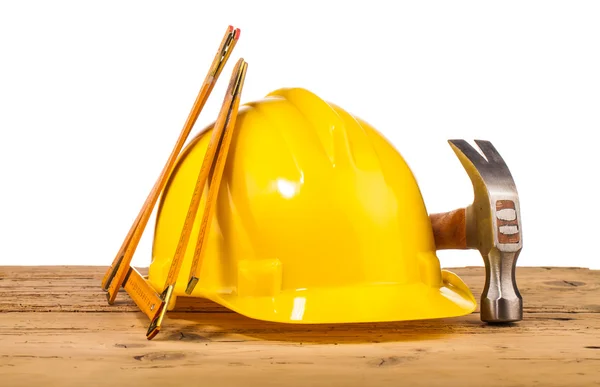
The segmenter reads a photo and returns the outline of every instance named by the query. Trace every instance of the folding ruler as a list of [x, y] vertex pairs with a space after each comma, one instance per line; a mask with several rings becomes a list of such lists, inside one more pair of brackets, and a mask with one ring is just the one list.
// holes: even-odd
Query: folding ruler
[[[240, 35], [240, 30], [229, 26], [224, 36], [199, 93], [167, 162], [127, 235], [110, 267], [102, 280], [102, 289], [106, 291], [109, 304], [113, 304], [122, 285], [142, 311], [152, 321], [146, 338], [151, 339], [158, 333], [168, 305], [190, 236], [191, 230], [208, 175], [212, 172], [206, 207], [203, 214], [203, 231], [199, 235], [199, 245], [204, 245], [203, 241], [208, 230], [209, 219], [212, 214], [212, 203], [219, 184], [238, 110], [243, 85], [248, 64], [242, 58], [238, 61], [234, 70], [221, 111], [213, 129], [211, 141], [200, 172], [182, 232], [180, 243], [177, 248], [164, 292], [159, 295], [148, 282], [135, 268], [131, 267], [131, 261], [156, 202], [164, 188], [187, 138], [216, 83]], [[199, 266], [203, 254], [201, 246], [197, 246], [194, 256], [195, 267]], [[189, 277], [195, 277], [194, 271]]]

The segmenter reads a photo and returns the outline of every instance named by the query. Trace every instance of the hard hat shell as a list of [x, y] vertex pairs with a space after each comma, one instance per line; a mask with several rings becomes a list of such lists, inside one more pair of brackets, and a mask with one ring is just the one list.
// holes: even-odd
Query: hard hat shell
[[[279, 89], [261, 100], [245, 104], [239, 111], [218, 195], [198, 284], [191, 296], [207, 298], [250, 318], [289, 323], [334, 323], [391, 321], [448, 317], [470, 314], [477, 305], [468, 287], [455, 274], [441, 269], [435, 250], [432, 228], [417, 182], [403, 158], [385, 138], [367, 123], [304, 89]], [[157, 292], [162, 292], [183, 225], [194, 187], [210, 138], [212, 125], [193, 139], [182, 154], [163, 194], [157, 216], [149, 280]], [[184, 295], [206, 195], [205, 189], [174, 293]]]

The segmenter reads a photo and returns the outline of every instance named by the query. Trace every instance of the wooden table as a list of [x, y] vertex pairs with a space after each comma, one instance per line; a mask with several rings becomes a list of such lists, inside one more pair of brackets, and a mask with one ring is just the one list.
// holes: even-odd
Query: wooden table
[[[108, 306], [99, 285], [105, 267], [0, 267], [0, 386], [101, 386], [144, 385], [179, 386], [186, 384], [208, 386], [402, 386], [600, 386], [600, 271], [577, 268], [518, 268], [517, 276], [525, 305], [524, 321], [508, 326], [487, 326], [480, 321], [477, 313], [458, 318], [407, 322], [307, 326], [270, 323], [249, 319], [204, 300], [182, 304], [180, 310], [169, 314], [162, 332], [152, 342], [144, 339], [148, 321], [123, 292], [114, 306]], [[452, 269], [463, 278], [478, 298], [485, 278], [482, 268]]]

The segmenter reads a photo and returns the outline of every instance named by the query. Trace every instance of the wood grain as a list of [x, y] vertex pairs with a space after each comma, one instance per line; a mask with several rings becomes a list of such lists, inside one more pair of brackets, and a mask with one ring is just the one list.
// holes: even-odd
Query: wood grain
[[[374, 324], [300, 325], [271, 323], [249, 319], [207, 301], [179, 302], [178, 312], [169, 313], [160, 336], [151, 341], [144, 339], [148, 321], [124, 292], [114, 306], [108, 306], [100, 283], [105, 267], [0, 267], [0, 386], [29, 386], [37, 383], [52, 386], [111, 385], [180, 386], [185, 384], [217, 386], [400, 386], [587, 386], [600, 385], [600, 272], [577, 268], [516, 268], [525, 307], [524, 321], [508, 326], [489, 326], [482, 323], [476, 313], [459, 318]], [[483, 285], [483, 267], [454, 269], [478, 297]]]
[[[496, 203], [496, 217], [498, 241], [499, 243], [508, 244], [515, 244], [520, 242], [520, 234], [518, 216], [516, 212], [516, 207], [514, 201], [510, 200], [498, 200]], [[511, 212], [508, 219], [502, 219], [499, 215], [502, 210], [510, 210]], [[502, 229], [507, 226], [516, 229], [511, 233], [505, 233]]]
[[466, 230], [466, 209], [464, 208], [459, 209], [444, 213], [430, 214], [430, 219], [432, 226], [436, 248], [437, 250], [450, 249], [467, 249]]

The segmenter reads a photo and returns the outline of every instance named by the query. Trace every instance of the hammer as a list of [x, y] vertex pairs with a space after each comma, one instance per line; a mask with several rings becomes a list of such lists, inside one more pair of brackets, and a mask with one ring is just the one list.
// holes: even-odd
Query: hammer
[[485, 262], [486, 282], [481, 296], [480, 317], [482, 321], [490, 323], [504, 323], [522, 320], [523, 312], [522, 298], [517, 287], [515, 272], [517, 258], [522, 248], [522, 231], [518, 193], [512, 176], [506, 164], [496, 149], [489, 141], [474, 140], [484, 156], [463, 140], [449, 140], [450, 145], [456, 154], [471, 180], [474, 191], [474, 202], [467, 207], [444, 213], [430, 215], [437, 250], [450, 249], [478, 249]]

